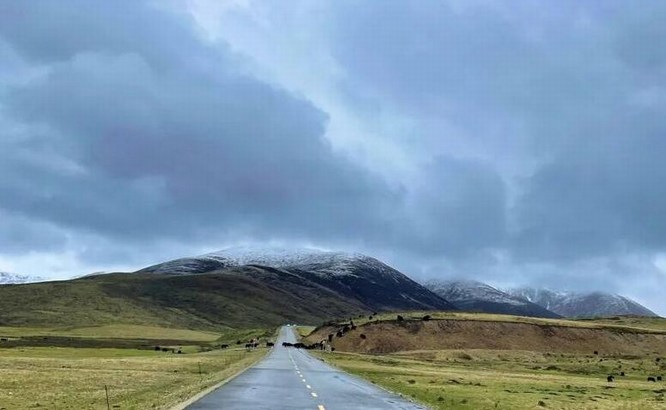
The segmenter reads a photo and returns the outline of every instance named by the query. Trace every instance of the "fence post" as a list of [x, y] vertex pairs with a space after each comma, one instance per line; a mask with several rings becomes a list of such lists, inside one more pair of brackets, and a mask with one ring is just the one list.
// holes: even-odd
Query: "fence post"
[[106, 396], [107, 410], [111, 410], [109, 398], [108, 389], [107, 385], [104, 385], [105, 391]]

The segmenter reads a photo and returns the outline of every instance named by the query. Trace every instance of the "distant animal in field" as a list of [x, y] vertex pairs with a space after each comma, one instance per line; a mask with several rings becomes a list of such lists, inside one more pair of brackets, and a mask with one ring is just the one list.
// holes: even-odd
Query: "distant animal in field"
[[365, 339], [368, 337], [364, 334], [361, 334], [360, 337], [361, 339]]
[[220, 344], [220, 349], [226, 349], [230, 346], [227, 344], [222, 344], [221, 346]]
[[620, 371], [620, 376], [624, 377], [625, 376], [625, 372], [623, 370], [621, 373]]
[[662, 376], [657, 376], [657, 381], [662, 381]]
[[397, 321], [404, 321], [404, 317], [400, 315], [397, 315]]
[[5, 342], [9, 341], [8, 340], [7, 338], [0, 338], [0, 341]]
[[648, 382], [656, 382], [656, 378], [652, 376], [649, 376], [647, 379]]
[[593, 353], [594, 355], [598, 355], [599, 353], [599, 352], [595, 350]]
[[614, 376], [612, 375], [608, 375], [607, 378], [607, 382], [613, 382], [614, 380]]

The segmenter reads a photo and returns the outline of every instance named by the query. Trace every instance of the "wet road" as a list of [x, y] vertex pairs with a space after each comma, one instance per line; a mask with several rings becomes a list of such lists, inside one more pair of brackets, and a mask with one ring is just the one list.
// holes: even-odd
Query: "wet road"
[[420, 406], [385, 391], [363, 380], [331, 367], [312, 356], [305, 350], [281, 347], [281, 343], [285, 341], [294, 343], [296, 339], [293, 329], [289, 327], [282, 327], [276, 345], [266, 358], [231, 381], [189, 406], [187, 410], [209, 410], [218, 409], [241, 410], [249, 409], [256, 410], [264, 409], [279, 410], [355, 410], [366, 409], [389, 410], [402, 409], [406, 410], [425, 409]]

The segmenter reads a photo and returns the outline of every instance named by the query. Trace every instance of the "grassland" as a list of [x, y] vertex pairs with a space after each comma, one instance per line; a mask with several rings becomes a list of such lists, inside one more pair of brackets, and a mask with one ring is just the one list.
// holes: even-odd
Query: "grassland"
[[134, 409], [167, 408], [230, 376], [254, 362], [264, 354], [265, 350], [246, 351], [242, 349], [232, 350], [219, 350], [202, 353], [180, 354], [122, 349], [38, 348], [0, 349], [0, 408], [13, 409], [45, 408], [72, 409], [106, 409], [105, 386], [108, 386], [111, 408]]
[[[405, 319], [398, 322], [396, 313], [354, 318], [357, 327], [334, 339], [335, 352], [316, 353], [332, 364], [387, 388], [438, 409], [524, 409], [545, 408], [568, 409], [665, 409], [666, 384], [662, 381], [648, 382], [646, 377], [664, 375], [666, 371], [665, 319], [625, 317], [588, 320], [540, 319], [501, 315], [443, 312], [408, 312], [399, 314]], [[341, 323], [316, 328], [308, 339], [320, 339], [340, 328]], [[610, 374], [615, 375], [615, 382], [609, 383], [605, 378]], [[424, 315], [430, 315], [430, 320], [422, 320]]]
[[[264, 348], [249, 351], [235, 343], [257, 338], [263, 341], [271, 340], [275, 329], [253, 329], [227, 330], [222, 333], [131, 325], [108, 325], [107, 326], [76, 328], [36, 328], [0, 327], [0, 359], [0, 409], [6, 410], [39, 408], [56, 409], [107, 409], [105, 385], [109, 392], [109, 400], [112, 408], [131, 409], [166, 409], [227, 378], [253, 363], [268, 351]], [[182, 354], [154, 350], [155, 345], [161, 348], [180, 350]], [[100, 344], [104, 346], [118, 345], [123, 348], [99, 348]], [[221, 344], [229, 344], [230, 348], [222, 350], [217, 347]], [[88, 345], [95, 347], [79, 347]]]
[[[663, 366], [647, 358], [599, 358], [593, 355], [554, 355], [546, 353], [519, 351], [465, 350], [403, 352], [382, 356], [347, 353], [319, 353], [326, 361], [347, 371], [356, 374], [388, 389], [402, 394], [437, 409], [522, 409], [545, 408], [570, 409], [666, 409], [664, 398], [666, 387], [662, 382], [654, 383], [646, 381], [646, 375], [660, 374], [666, 370]], [[606, 375], [613, 373], [619, 375], [619, 371], [625, 371], [626, 377], [616, 376], [616, 381], [611, 383], [606, 382]]]
[[[209, 331], [202, 331], [187, 329], [178, 329], [149, 326], [115, 324], [110, 325], [78, 327], [56, 328], [40, 328], [22, 327], [0, 326], [0, 336], [7, 337], [50, 336], [92, 338], [112, 338], [135, 339], [177, 339], [204, 342], [213, 342], [217, 340], [221, 337], [221, 333]], [[229, 336], [229, 332], [224, 335]]]

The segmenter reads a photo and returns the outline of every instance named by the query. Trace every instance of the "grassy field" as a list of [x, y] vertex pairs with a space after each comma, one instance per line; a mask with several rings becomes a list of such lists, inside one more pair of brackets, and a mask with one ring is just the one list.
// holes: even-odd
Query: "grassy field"
[[[592, 355], [555, 355], [544, 353], [517, 351], [464, 350], [404, 352], [382, 356], [345, 353], [317, 353], [326, 360], [336, 366], [437, 409], [524, 409], [545, 408], [570, 409], [666, 409], [664, 397], [666, 386], [663, 382], [646, 382], [646, 376], [666, 373], [666, 366], [648, 358], [606, 357], [602, 358]], [[611, 383], [606, 382], [606, 375], [613, 373], [619, 375], [619, 371], [625, 371], [626, 377], [616, 376], [616, 381]]]
[[116, 324], [90, 327], [46, 328], [16, 327], [0, 326], [0, 336], [5, 337], [50, 336], [94, 338], [150, 339], [178, 339], [203, 342], [214, 342], [221, 337], [221, 332], [203, 331], [184, 329], [176, 329], [151, 326]]
[[[84, 328], [34, 328], [0, 327], [0, 357], [0, 409], [6, 410], [39, 408], [56, 409], [107, 409], [105, 385], [108, 389], [111, 408], [130, 409], [166, 409], [227, 378], [261, 358], [268, 351], [265, 347], [250, 351], [237, 345], [237, 341], [244, 343], [254, 337], [263, 342], [274, 339], [275, 329], [244, 329], [215, 332], [130, 325], [110, 325]], [[79, 347], [87, 345], [95, 346], [100, 343], [106, 346], [116, 344], [122, 348], [93, 348]], [[154, 346], [181, 350], [182, 354], [154, 350]], [[223, 343], [231, 346], [224, 350], [214, 348]], [[58, 346], [49, 346], [53, 341]]]
[[261, 349], [249, 352], [243, 349], [219, 350], [203, 353], [182, 354], [120, 349], [38, 348], [0, 349], [0, 407], [7, 410], [36, 408], [59, 409], [106, 409], [105, 385], [108, 387], [111, 408], [132, 409], [165, 409], [230, 376], [259, 359], [267, 350]]

